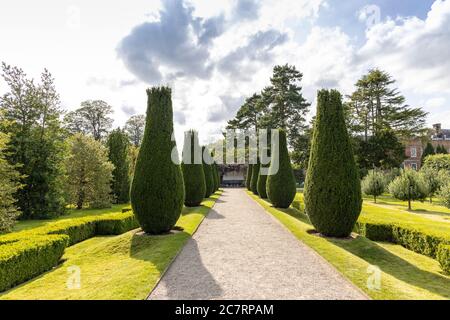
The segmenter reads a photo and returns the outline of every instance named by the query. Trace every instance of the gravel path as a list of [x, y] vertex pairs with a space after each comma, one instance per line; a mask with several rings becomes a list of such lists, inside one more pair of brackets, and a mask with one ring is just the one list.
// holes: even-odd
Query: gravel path
[[308, 247], [300, 242], [241, 189], [225, 189], [223, 194], [202, 224], [180, 253], [151, 294], [148, 299], [367, 299], [360, 291], [344, 278], [330, 265]]

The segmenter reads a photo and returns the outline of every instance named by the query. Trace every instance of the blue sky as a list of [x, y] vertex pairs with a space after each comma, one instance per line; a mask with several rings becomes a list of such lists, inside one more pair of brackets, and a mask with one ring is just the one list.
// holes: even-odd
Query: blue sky
[[435, 0], [362, 0], [356, 1], [328, 0], [328, 7], [321, 11], [317, 23], [322, 26], [331, 27], [338, 26], [349, 35], [357, 37], [360, 43], [365, 39], [364, 34], [366, 27], [365, 23], [359, 20], [357, 12], [363, 8], [370, 5], [377, 5], [380, 9], [380, 15], [381, 19], [385, 19], [389, 17], [394, 18], [398, 16], [416, 16], [424, 20], [434, 1]]
[[[220, 131], [237, 110], [244, 98], [266, 86], [274, 64], [291, 63], [304, 73], [303, 85], [305, 97], [313, 103], [310, 116], [314, 114], [316, 91], [323, 87], [337, 88], [346, 95], [352, 92], [355, 81], [371, 68], [378, 67], [387, 71], [397, 80], [396, 84], [411, 106], [422, 106], [429, 113], [428, 124], [440, 122], [450, 129], [450, 11], [450, 0], [296, 0], [214, 0], [135, 0], [131, 2], [75, 0], [1, 0], [0, 5], [0, 61], [22, 67], [29, 75], [37, 78], [42, 68], [47, 68], [54, 74], [63, 105], [68, 111], [77, 108], [85, 99], [102, 99], [113, 105], [116, 126], [122, 125], [130, 115], [144, 112], [146, 104], [145, 87], [164, 83], [172, 86], [177, 140], [181, 138], [184, 130], [191, 128], [200, 129], [200, 138], [205, 142], [220, 136]], [[0, 80], [0, 94], [7, 90]]]

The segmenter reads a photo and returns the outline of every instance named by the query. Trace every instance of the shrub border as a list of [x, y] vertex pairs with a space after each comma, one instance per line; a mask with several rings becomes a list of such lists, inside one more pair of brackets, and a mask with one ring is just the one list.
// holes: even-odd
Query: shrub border
[[120, 213], [115, 213], [94, 217], [76, 218], [65, 221], [59, 221], [50, 225], [4, 235], [0, 237], [0, 292], [4, 291], [33, 278], [55, 267], [59, 262], [64, 252], [65, 248], [98, 235], [118, 235], [139, 227], [138, 223], [131, 211]]

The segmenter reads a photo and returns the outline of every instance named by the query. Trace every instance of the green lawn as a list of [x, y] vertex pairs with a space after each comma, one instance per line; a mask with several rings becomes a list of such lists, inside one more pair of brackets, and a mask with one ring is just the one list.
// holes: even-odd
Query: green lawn
[[[118, 236], [96, 237], [67, 248], [63, 257], [63, 264], [43, 275], [0, 295], [0, 299], [133, 299], [145, 299], [175, 256], [195, 231], [221, 193], [218, 192], [210, 198], [204, 201], [200, 207], [192, 208], [185, 208], [177, 224], [184, 231], [158, 236], [136, 235], [137, 229]], [[69, 289], [67, 283], [70, 278], [69, 272], [73, 266], [80, 269], [80, 289]]]
[[128, 204], [123, 204], [119, 205], [114, 205], [110, 208], [102, 209], [81, 209], [83, 210], [69, 209], [67, 214], [61, 216], [56, 218], [51, 219], [39, 220], [26, 220], [20, 221], [14, 226], [13, 231], [14, 232], [31, 229], [47, 225], [58, 221], [76, 218], [80, 218], [90, 216], [97, 216], [105, 214], [116, 213], [120, 213], [123, 208], [131, 206]]
[[[377, 205], [382, 206], [386, 206], [390, 208], [410, 212], [415, 214], [421, 216], [431, 219], [442, 221], [450, 223], [450, 209], [444, 206], [435, 198], [432, 204], [428, 200], [423, 202], [416, 201], [412, 203], [412, 211], [408, 211], [408, 203], [405, 201], [398, 200], [386, 194], [377, 199]], [[372, 197], [364, 197], [365, 202], [368, 203], [374, 204]]]
[[[346, 240], [325, 238], [307, 233], [314, 228], [309, 222], [307, 216], [294, 209], [280, 209], [272, 207], [271, 204], [249, 193], [249, 195], [259, 203], [301, 241], [317, 252], [329, 262], [348, 279], [374, 299], [450, 299], [450, 277], [443, 274], [438, 262], [428, 257], [415, 253], [397, 245], [372, 241], [363, 237], [359, 237], [353, 240]], [[381, 285], [379, 289], [369, 289], [367, 284], [370, 276], [368, 266], [377, 266], [381, 272]]]

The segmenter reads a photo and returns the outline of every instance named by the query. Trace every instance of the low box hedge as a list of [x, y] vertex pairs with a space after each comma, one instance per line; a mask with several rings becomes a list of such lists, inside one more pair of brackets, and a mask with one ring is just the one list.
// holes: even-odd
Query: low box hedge
[[437, 250], [436, 257], [442, 268], [446, 273], [450, 274], [450, 244], [440, 244]]
[[[439, 232], [423, 226], [416, 227], [410, 223], [406, 223], [402, 224], [398, 222], [381, 222], [371, 218], [361, 216], [357, 222], [354, 231], [359, 234], [373, 241], [380, 241], [394, 243], [398, 244], [414, 252], [428, 256], [438, 260], [441, 266], [444, 271], [450, 273], [450, 235], [446, 236], [445, 232], [441, 231]], [[304, 214], [303, 198], [299, 196], [292, 202], [292, 207]]]
[[24, 282], [49, 270], [57, 265], [69, 241], [68, 235], [35, 235], [15, 241], [0, 244], [0, 292]]
[[[389, 224], [378, 223], [361, 220], [356, 223], [355, 231], [361, 235], [373, 241], [384, 241], [399, 244], [410, 250], [436, 259], [444, 266], [446, 263], [441, 262], [447, 254], [447, 259], [449, 258], [448, 253], [444, 252], [450, 242], [450, 237], [446, 238], [441, 236], [426, 233], [422, 230], [418, 230], [411, 226], [404, 226], [393, 223]], [[449, 260], [446, 265], [450, 264]], [[442, 257], [439, 260], [438, 256]], [[441, 247], [445, 249], [440, 249]]]
[[114, 235], [121, 234], [138, 227], [138, 224], [132, 212], [110, 214], [94, 217], [77, 218], [64, 220], [45, 226], [0, 236], [0, 292], [6, 290], [35, 277], [52, 268], [57, 265], [64, 252], [64, 248], [98, 235]]

